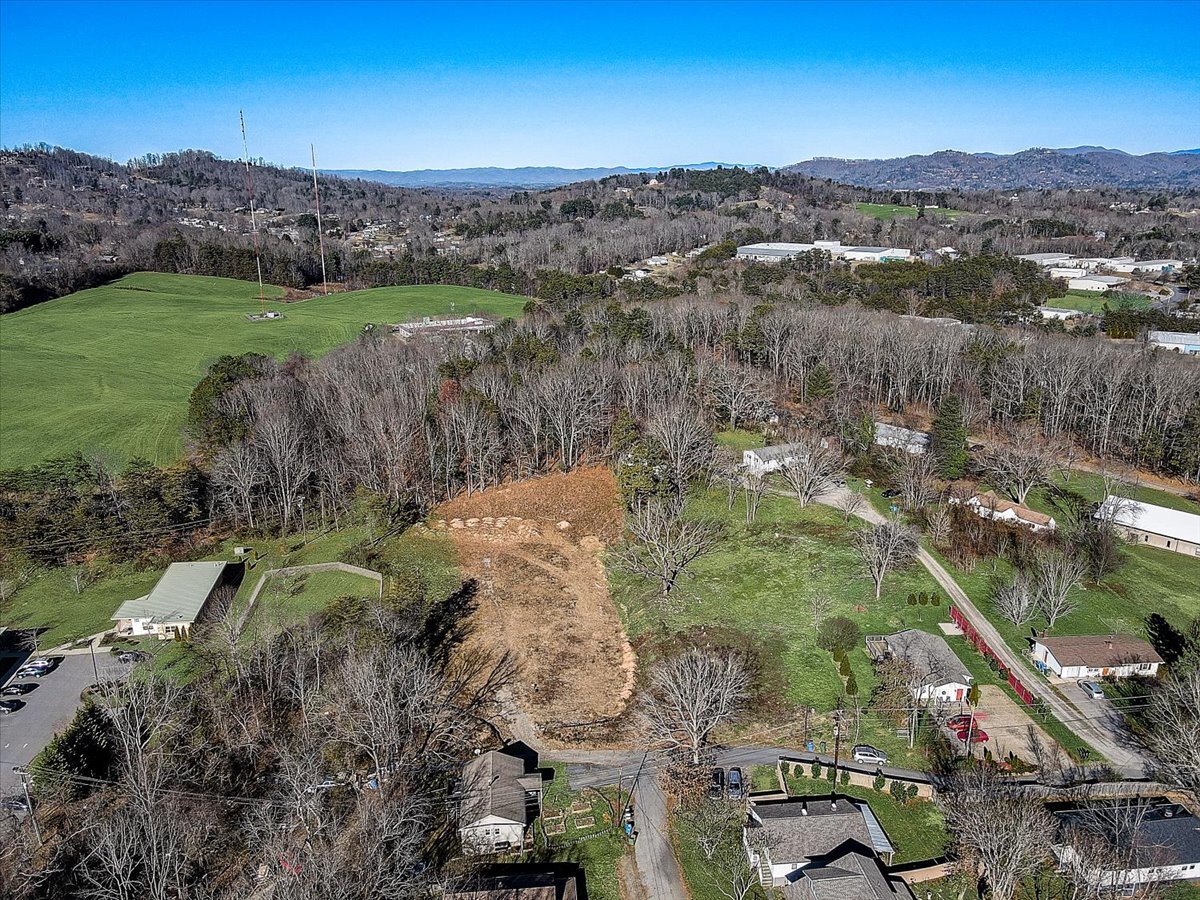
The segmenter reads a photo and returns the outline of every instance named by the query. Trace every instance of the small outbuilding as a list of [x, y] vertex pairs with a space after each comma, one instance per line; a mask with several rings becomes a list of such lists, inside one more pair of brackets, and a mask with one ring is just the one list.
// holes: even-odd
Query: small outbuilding
[[916, 455], [924, 454], [930, 447], [930, 436], [926, 433], [882, 422], [876, 422], [874, 428], [874, 441], [875, 445], [899, 450]]
[[1057, 676], [1067, 680], [1108, 677], [1119, 678], [1134, 676], [1153, 677], [1164, 660], [1147, 641], [1133, 636], [1112, 634], [1107, 636], [1076, 636], [1042, 637], [1034, 640], [1032, 654], [1035, 665]]

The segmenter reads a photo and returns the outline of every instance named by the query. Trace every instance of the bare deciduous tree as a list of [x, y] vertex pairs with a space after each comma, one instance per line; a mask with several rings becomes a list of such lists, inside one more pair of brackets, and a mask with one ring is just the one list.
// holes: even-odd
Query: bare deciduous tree
[[742, 703], [748, 695], [750, 680], [743, 661], [735, 655], [723, 655], [707, 650], [693, 648], [657, 666], [651, 675], [650, 686], [640, 710], [642, 720], [651, 741], [672, 750], [685, 752], [692, 765], [699, 765], [704, 751], [714, 730], [733, 719], [739, 712]]
[[865, 496], [858, 492], [846, 489], [843, 493], [839, 503], [839, 507], [843, 514], [843, 520], [847, 523], [861, 512], [868, 505]]
[[1018, 503], [1024, 503], [1029, 492], [1046, 483], [1058, 459], [1057, 444], [1041, 437], [1035, 430], [1026, 429], [1008, 441], [996, 444], [983, 456], [982, 465], [989, 478], [1000, 488], [1009, 494]]
[[874, 584], [876, 600], [880, 598], [882, 583], [888, 571], [908, 565], [914, 558], [918, 545], [916, 534], [909, 525], [893, 519], [859, 529], [855, 535], [855, 548]]
[[1053, 821], [1040, 800], [1012, 791], [1004, 779], [988, 767], [980, 766], [955, 775], [941, 793], [938, 801], [945, 815], [947, 825], [957, 844], [962, 860], [978, 866], [993, 898], [997, 900], [1013, 900], [1022, 881], [1035, 872], [1045, 860], [1048, 850], [1046, 837], [1053, 831]]
[[906, 507], [913, 508], [923, 506], [933, 501], [937, 496], [937, 463], [932, 453], [916, 453], [900, 452], [891, 454], [891, 468], [895, 482], [901, 493], [901, 498]]
[[742, 477], [743, 496], [745, 505], [745, 520], [747, 525], [753, 524], [756, 519], [759, 508], [767, 490], [768, 484], [766, 473], [754, 470], [747, 470]]
[[720, 523], [699, 519], [685, 519], [676, 504], [655, 500], [650, 500], [640, 504], [630, 513], [627, 524], [633, 540], [627, 542], [620, 552], [620, 558], [624, 566], [633, 573], [654, 581], [659, 585], [663, 598], [669, 594], [681, 576], [694, 561], [714, 549], [721, 535]]
[[1004, 582], [996, 586], [993, 596], [993, 603], [998, 613], [1006, 620], [1017, 626], [1027, 623], [1033, 616], [1038, 607], [1038, 597], [1037, 588], [1032, 578], [1025, 571], [1017, 570], [1010, 581]]
[[810, 613], [812, 618], [814, 629], [819, 629], [821, 624], [832, 610], [834, 602], [832, 595], [823, 591], [817, 591], [809, 597], [809, 601]]
[[1155, 760], [1154, 764], [1159, 778], [1181, 786], [1195, 793], [1200, 793], [1200, 669], [1190, 668], [1172, 674], [1153, 691], [1146, 717], [1149, 727], [1147, 741]]
[[782, 464], [780, 471], [802, 507], [831, 490], [836, 485], [837, 477], [844, 471], [844, 460], [839, 452], [829, 447], [819, 435], [806, 432], [797, 436], [793, 442], [797, 445], [794, 451]]
[[1086, 559], [1058, 552], [1046, 551], [1037, 555], [1035, 564], [1034, 581], [1038, 607], [1047, 618], [1047, 628], [1052, 628], [1058, 619], [1070, 613], [1074, 608], [1074, 603], [1069, 596], [1070, 592], [1079, 585], [1087, 567]]
[[714, 464], [714, 446], [710, 431], [696, 408], [690, 404], [679, 400], [673, 400], [654, 412], [647, 421], [646, 432], [655, 439], [666, 457], [671, 480], [681, 495], [692, 481], [706, 475]]

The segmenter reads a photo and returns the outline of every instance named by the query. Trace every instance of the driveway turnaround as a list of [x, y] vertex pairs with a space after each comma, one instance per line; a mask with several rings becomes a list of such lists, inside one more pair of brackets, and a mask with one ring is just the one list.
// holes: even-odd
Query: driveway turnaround
[[0, 798], [21, 792], [21, 780], [12, 772], [13, 767], [27, 765], [50, 741], [55, 734], [69, 724], [80, 705], [82, 691], [96, 681], [91, 654], [66, 655], [53, 671], [39, 679], [21, 679], [39, 684], [36, 690], [19, 698], [27, 704], [16, 713], [0, 717]]

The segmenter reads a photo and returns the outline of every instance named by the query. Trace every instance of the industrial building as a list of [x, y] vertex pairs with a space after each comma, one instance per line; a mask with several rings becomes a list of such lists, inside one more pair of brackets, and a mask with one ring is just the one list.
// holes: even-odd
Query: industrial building
[[739, 246], [736, 254], [738, 259], [762, 262], [776, 262], [787, 259], [792, 259], [800, 254], [818, 250], [826, 251], [835, 259], [843, 259], [850, 262], [858, 261], [865, 262], [909, 261], [914, 258], [911, 250], [903, 248], [868, 246], [845, 246], [835, 240], [823, 240], [810, 243], [768, 242]]
[[1157, 331], [1149, 331], [1147, 335], [1147, 342], [1151, 345], [1176, 352], [1192, 355], [1200, 355], [1200, 333]]
[[1116, 276], [1094, 275], [1081, 276], [1068, 280], [1068, 287], [1072, 290], [1102, 293], [1127, 283], [1129, 279]]

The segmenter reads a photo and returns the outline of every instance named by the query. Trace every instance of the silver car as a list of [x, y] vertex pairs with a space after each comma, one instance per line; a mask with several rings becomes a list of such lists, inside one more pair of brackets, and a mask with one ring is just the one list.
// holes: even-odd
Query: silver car
[[1098, 683], [1090, 681], [1082, 681], [1078, 684], [1083, 691], [1090, 699], [1100, 700], [1105, 698], [1104, 692]]
[[886, 765], [888, 761], [888, 757], [886, 753], [870, 745], [855, 745], [852, 752], [854, 761], [860, 763], [864, 763], [880, 765]]

